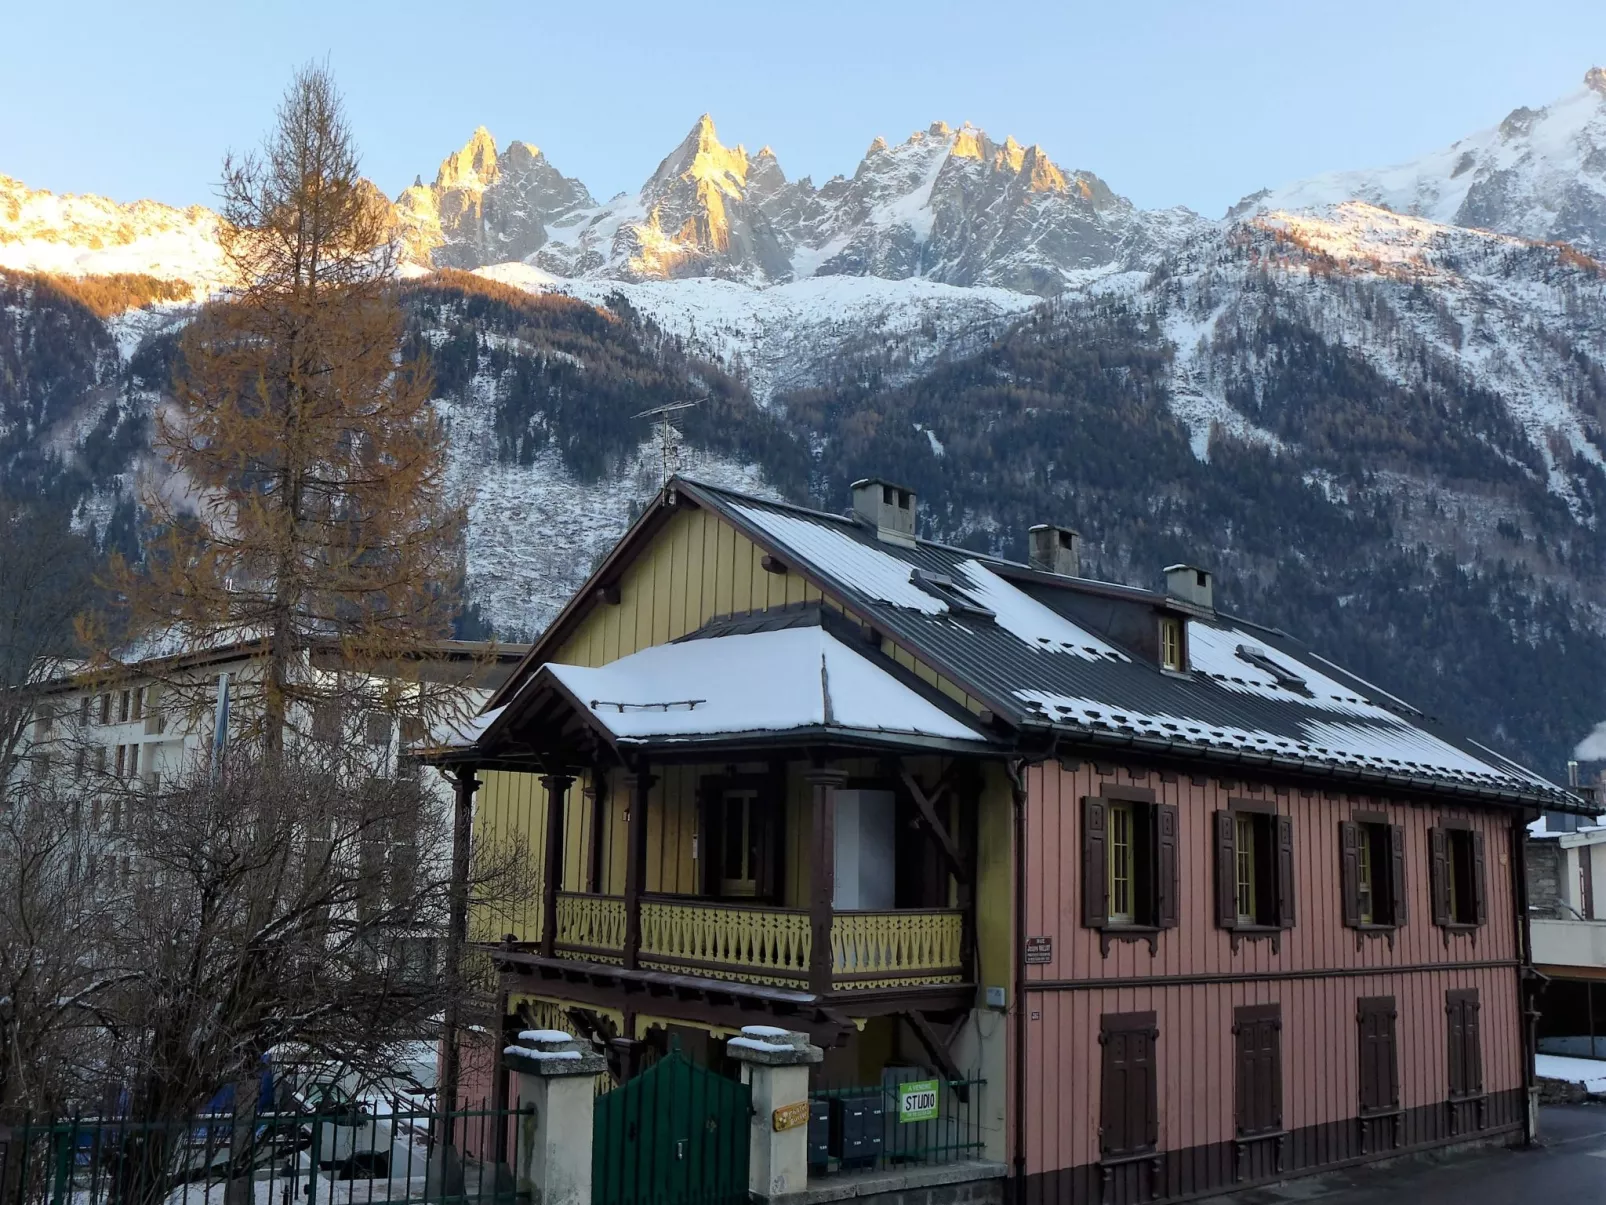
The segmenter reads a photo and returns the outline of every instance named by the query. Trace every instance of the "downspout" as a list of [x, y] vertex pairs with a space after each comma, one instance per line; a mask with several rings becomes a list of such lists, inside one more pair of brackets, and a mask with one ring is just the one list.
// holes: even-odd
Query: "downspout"
[[1519, 965], [1516, 988], [1522, 1052], [1523, 1120], [1522, 1140], [1525, 1147], [1535, 1142], [1534, 1079], [1537, 1010], [1530, 1007], [1530, 986], [1537, 977], [1532, 958], [1528, 895], [1525, 867], [1526, 831], [1523, 811], [1513, 812], [1510, 831], [1516, 949]]
[[1027, 790], [1025, 782], [1026, 759], [1017, 757], [1006, 764], [1011, 787], [1014, 816], [1013, 865], [1014, 885], [1013, 953], [1014, 971], [1013, 1000], [1015, 1025], [1013, 1199], [1016, 1205], [1023, 1205], [1026, 1200], [1026, 1172], [1027, 1160], [1025, 1130], [1027, 1057], [1027, 1011], [1024, 991], [1026, 982], [1025, 939], [1027, 896], [1025, 877], [1025, 852], [1027, 832]]

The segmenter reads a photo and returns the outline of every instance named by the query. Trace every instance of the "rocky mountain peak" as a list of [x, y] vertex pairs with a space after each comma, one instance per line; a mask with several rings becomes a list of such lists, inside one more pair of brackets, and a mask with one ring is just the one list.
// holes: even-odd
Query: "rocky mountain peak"
[[1606, 67], [1595, 66], [1591, 68], [1584, 77], [1585, 86], [1606, 98]]
[[497, 146], [491, 133], [482, 125], [477, 128], [462, 148], [447, 157], [441, 162], [435, 181], [435, 189], [471, 188], [482, 189], [494, 183], [497, 177]]
[[740, 196], [745, 187], [749, 160], [743, 147], [728, 148], [719, 142], [712, 116], [706, 113], [701, 116], [681, 143], [659, 166], [642, 190], [644, 198], [661, 193], [679, 178], [715, 187], [731, 196]]

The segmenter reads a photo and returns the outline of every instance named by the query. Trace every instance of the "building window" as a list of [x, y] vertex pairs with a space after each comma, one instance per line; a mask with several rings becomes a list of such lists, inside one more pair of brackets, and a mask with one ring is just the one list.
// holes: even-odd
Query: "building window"
[[125, 769], [126, 752], [127, 748], [125, 745], [117, 745], [115, 752], [115, 767], [114, 776], [121, 779], [124, 775]]
[[1282, 929], [1294, 924], [1292, 827], [1291, 818], [1241, 802], [1216, 814], [1217, 896], [1217, 926], [1231, 930]]
[[99, 710], [99, 722], [102, 726], [111, 723], [111, 694], [108, 692], [100, 695]]
[[1362, 1116], [1397, 1111], [1399, 1102], [1398, 1065], [1396, 1041], [1396, 1012], [1394, 996], [1360, 997], [1357, 1012], [1359, 1069], [1359, 1108]]
[[127, 690], [120, 691], [118, 713], [119, 723], [125, 723], [130, 720], [131, 701], [131, 692]]
[[1108, 806], [1109, 848], [1108, 918], [1113, 923], [1134, 923], [1133, 900], [1135, 885], [1134, 844], [1132, 803], [1118, 802]]
[[[783, 880], [785, 793], [783, 782], [759, 774], [703, 778], [699, 788], [699, 828], [697, 846], [702, 893], [710, 897], [777, 903], [784, 895]], [[839, 814], [837, 840], [844, 840], [843, 819]]]
[[1157, 1030], [1155, 1012], [1103, 1014], [1099, 1040], [1102, 1048], [1100, 1150], [1101, 1158], [1113, 1158], [1155, 1151], [1159, 1143], [1158, 1124], [1156, 1057]]
[[129, 718], [136, 722], [142, 720], [144, 707], [144, 688], [136, 688], [132, 693], [131, 713]]
[[140, 747], [137, 743], [127, 746], [128, 751], [127, 764], [127, 777], [131, 779], [139, 778]]
[[1481, 1056], [1480, 1005], [1478, 988], [1446, 990], [1446, 999], [1449, 1083], [1449, 1095], [1452, 1100], [1471, 1098], [1483, 1094]]
[[48, 701], [43, 701], [37, 706], [35, 714], [35, 741], [48, 740], [53, 735], [55, 714], [55, 703]]
[[1281, 1017], [1279, 1004], [1239, 1006], [1234, 1011], [1233, 1031], [1235, 1042], [1237, 1133], [1241, 1137], [1277, 1132], [1282, 1129]]
[[1483, 834], [1468, 827], [1444, 825], [1430, 830], [1430, 878], [1435, 924], [1452, 929], [1469, 929], [1482, 925], [1486, 918], [1486, 878]]
[[1186, 668], [1183, 639], [1183, 621], [1173, 617], [1162, 617], [1159, 621], [1160, 662], [1163, 669], [1176, 672], [1184, 672]]
[[365, 742], [369, 747], [388, 749], [391, 742], [392, 719], [387, 713], [380, 711], [368, 711], [365, 721]]
[[81, 727], [88, 727], [90, 720], [91, 695], [85, 694], [79, 698], [79, 723]]
[[1389, 824], [1383, 816], [1366, 814], [1358, 818], [1340, 822], [1341, 884], [1344, 923], [1353, 928], [1396, 928], [1405, 921], [1404, 832], [1403, 827]]
[[1145, 798], [1084, 797], [1082, 832], [1083, 926], [1101, 929], [1127, 927], [1159, 929], [1177, 925], [1178, 871], [1177, 844], [1178, 815], [1176, 805], [1155, 803], [1148, 792]]

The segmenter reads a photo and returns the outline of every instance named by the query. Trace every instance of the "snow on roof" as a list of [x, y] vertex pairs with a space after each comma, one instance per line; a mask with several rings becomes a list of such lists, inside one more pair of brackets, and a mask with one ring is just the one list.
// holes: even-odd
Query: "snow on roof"
[[468, 718], [449, 718], [434, 725], [426, 739], [415, 743], [415, 747], [446, 748], [465, 748], [473, 746], [495, 720], [505, 712], [505, 704]]
[[970, 584], [958, 587], [964, 594], [994, 613], [994, 622], [1014, 635], [1029, 647], [1043, 651], [1062, 652], [1089, 658], [1108, 656], [1124, 661], [1131, 660], [1126, 654], [1054, 611], [990, 570], [979, 561], [971, 559], [954, 566]]
[[852, 531], [821, 521], [826, 516], [808, 516], [786, 513], [771, 506], [748, 506], [735, 502], [734, 507], [742, 516], [815, 564], [850, 582], [860, 591], [883, 602], [937, 616], [949, 612], [949, 604], [911, 582], [911, 563], [857, 539]]
[[563, 685], [614, 739], [626, 741], [704, 737], [725, 734], [784, 732], [815, 727], [982, 742], [981, 735], [816, 626], [782, 630], [693, 640], [648, 648], [597, 668], [551, 663], [542, 669]]

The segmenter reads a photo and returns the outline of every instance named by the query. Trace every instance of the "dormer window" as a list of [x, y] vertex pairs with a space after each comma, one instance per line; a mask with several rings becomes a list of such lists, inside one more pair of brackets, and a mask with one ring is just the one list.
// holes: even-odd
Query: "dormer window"
[[1167, 671], [1181, 673], [1186, 671], [1186, 664], [1183, 640], [1183, 621], [1179, 618], [1166, 616], [1159, 619], [1159, 647], [1161, 668]]

